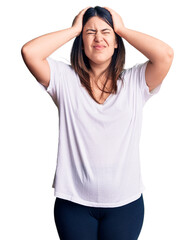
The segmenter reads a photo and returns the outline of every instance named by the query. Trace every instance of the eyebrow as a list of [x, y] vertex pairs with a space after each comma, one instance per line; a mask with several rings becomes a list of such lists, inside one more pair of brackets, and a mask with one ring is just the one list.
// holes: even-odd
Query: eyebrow
[[[100, 30], [102, 31], [112, 31], [110, 29], [106, 28], [104, 29]], [[86, 32], [90, 31], [95, 32], [97, 31], [93, 29], [87, 29]]]

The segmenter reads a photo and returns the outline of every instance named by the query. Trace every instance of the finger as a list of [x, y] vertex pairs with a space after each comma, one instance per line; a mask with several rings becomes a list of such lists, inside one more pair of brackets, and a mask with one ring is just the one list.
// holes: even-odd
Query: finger
[[87, 9], [92, 8], [89, 6], [87, 7], [80, 11], [82, 12], [79, 12], [84, 14], [85, 13]]
[[107, 7], [102, 7], [104, 8], [111, 12], [113, 11], [111, 8]]
[[112, 9], [108, 7], [103, 7], [107, 10], [108, 10], [111, 16], [115, 14], [115, 11]]
[[86, 10], [90, 8], [90, 6], [87, 7], [81, 10], [78, 14], [79, 15], [76, 15], [73, 21], [73, 25], [74, 23], [77, 18], [78, 17], [83, 16], [86, 11]]

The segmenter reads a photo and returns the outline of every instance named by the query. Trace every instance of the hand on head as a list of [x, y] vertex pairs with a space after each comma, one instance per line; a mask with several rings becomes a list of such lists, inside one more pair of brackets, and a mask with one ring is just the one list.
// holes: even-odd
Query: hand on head
[[83, 16], [88, 8], [89, 8], [91, 7], [87, 7], [85, 8], [79, 12], [79, 14], [75, 17], [73, 21], [72, 26], [73, 27], [78, 30], [79, 34], [78, 35], [80, 34], [82, 30]]
[[112, 9], [108, 7], [102, 7], [109, 11], [112, 17], [114, 29], [115, 32], [120, 35], [119, 32], [121, 30], [125, 27], [122, 19], [120, 15]]
[[[119, 32], [121, 30], [125, 28], [123, 27], [125, 27], [122, 19], [120, 15], [112, 9], [108, 7], [102, 7], [109, 11], [112, 17], [114, 29], [114, 31], [120, 35]], [[82, 29], [83, 20], [83, 16], [87, 10], [88, 9], [91, 7], [87, 7], [85, 8], [79, 12], [79, 13], [74, 19], [72, 24], [72, 28], [73, 27], [79, 32], [78, 36], [81, 33]]]

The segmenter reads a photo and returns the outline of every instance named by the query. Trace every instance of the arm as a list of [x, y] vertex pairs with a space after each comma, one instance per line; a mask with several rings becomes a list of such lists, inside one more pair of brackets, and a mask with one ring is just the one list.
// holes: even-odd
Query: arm
[[109, 10], [112, 16], [114, 25], [114, 29], [117, 34], [123, 38], [143, 54], [149, 59], [149, 63], [147, 65], [145, 76], [146, 82], [148, 86], [150, 91], [151, 91], [159, 85], [163, 80], [167, 74], [171, 66], [174, 54], [173, 49], [168, 45], [162, 41], [146, 34], [129, 29], [125, 27], [123, 22], [120, 16], [114, 11], [109, 8], [105, 9]]
[[47, 87], [48, 87], [50, 78], [50, 70], [49, 65], [46, 59], [51, 54], [60, 47], [69, 41], [73, 38], [79, 35], [82, 29], [82, 21], [83, 15], [87, 9], [88, 8], [85, 8], [76, 16], [74, 20], [71, 28], [69, 28], [62, 30], [46, 34], [31, 40], [22, 46], [21, 53], [24, 61], [29, 70], [35, 77], [40, 83]]
[[77, 36], [78, 32], [77, 31], [74, 27], [70, 27], [72, 28], [69, 28], [50, 33], [43, 35], [31, 40], [22, 46], [22, 53], [31, 55], [31, 57], [41, 59], [45, 59], [50, 55], [56, 50], [63, 45], [69, 41], [73, 38]]

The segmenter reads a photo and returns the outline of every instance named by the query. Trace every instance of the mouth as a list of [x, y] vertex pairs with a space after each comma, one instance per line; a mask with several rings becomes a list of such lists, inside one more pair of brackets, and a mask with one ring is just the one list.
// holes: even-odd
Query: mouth
[[101, 45], [94, 45], [96, 46], [92, 46], [97, 50], [101, 50], [105, 48], [105, 46]]

